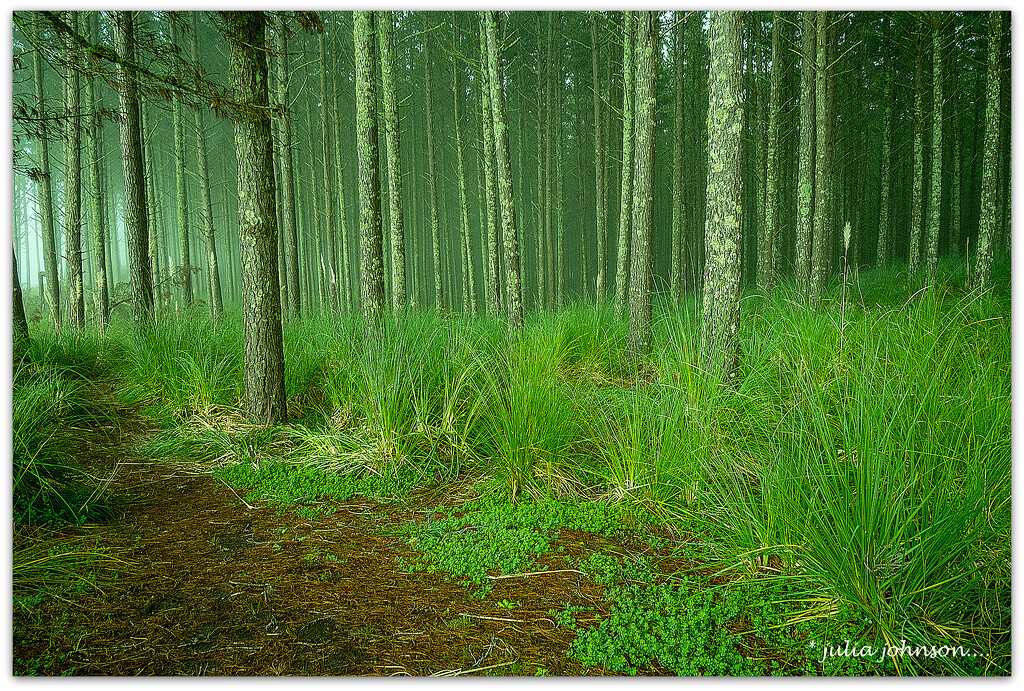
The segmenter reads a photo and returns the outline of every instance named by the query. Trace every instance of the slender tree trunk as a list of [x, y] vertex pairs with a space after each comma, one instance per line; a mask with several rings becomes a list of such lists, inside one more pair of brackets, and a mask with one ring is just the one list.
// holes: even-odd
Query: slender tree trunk
[[59, 271], [54, 224], [47, 121], [44, 98], [44, 89], [41, 51], [36, 50], [32, 52], [33, 71], [37, 114], [40, 119], [39, 130], [39, 171], [35, 178], [39, 188], [43, 250], [43, 258], [45, 274], [46, 294], [55, 328], [59, 329], [61, 325], [61, 301]]
[[393, 12], [377, 12], [376, 20], [380, 53], [383, 113], [387, 162], [389, 204], [392, 301], [395, 314], [404, 313], [407, 302], [406, 289], [405, 238], [400, 155], [400, 134], [395, 81], [395, 55], [393, 35]]
[[134, 70], [124, 66], [135, 62], [135, 43], [132, 11], [118, 11], [115, 15], [118, 54], [121, 59], [117, 71], [120, 95], [121, 121], [120, 127], [124, 166], [125, 200], [125, 222], [127, 233], [128, 257], [134, 322], [139, 331], [149, 331], [153, 326], [153, 290], [148, 251], [148, 220], [146, 212], [146, 196], [140, 125], [140, 106]]
[[636, 139], [635, 156], [632, 256], [628, 336], [629, 350], [634, 357], [640, 357], [649, 351], [652, 341], [653, 254], [652, 249], [655, 131], [656, 77], [657, 70], [655, 53], [658, 48], [658, 12], [636, 12], [636, 95], [635, 128]]
[[885, 70], [883, 78], [885, 82], [883, 100], [882, 141], [880, 179], [880, 201], [876, 258], [876, 266], [883, 269], [888, 261], [891, 226], [890, 208], [891, 204], [891, 184], [892, 171], [891, 156], [893, 133], [892, 121], [893, 99], [892, 91], [893, 79], [893, 57], [891, 47], [891, 18], [886, 14], [885, 21]]
[[757, 273], [758, 285], [765, 289], [770, 289], [774, 286], [776, 277], [776, 257], [779, 239], [779, 188], [781, 93], [782, 52], [781, 39], [782, 12], [774, 11], [772, 19], [772, 59], [767, 150], [766, 154], [765, 191], [765, 214], [758, 251], [759, 265]]
[[684, 186], [685, 165], [684, 122], [684, 110], [683, 65], [684, 59], [683, 42], [685, 27], [685, 19], [679, 19], [676, 11], [676, 20], [674, 60], [674, 78], [675, 108], [673, 127], [673, 183], [670, 285], [674, 304], [678, 306], [681, 299], [684, 285], [683, 248], [685, 240], [686, 216]]
[[607, 278], [607, 244], [608, 228], [606, 212], [607, 207], [605, 170], [604, 131], [602, 127], [601, 86], [599, 64], [599, 46], [597, 30], [598, 13], [592, 13], [590, 30], [591, 34], [591, 60], [593, 84], [595, 151], [595, 189], [597, 252], [596, 281], [596, 298], [599, 302], [605, 294]]
[[544, 145], [545, 139], [543, 135], [544, 88], [542, 78], [544, 74], [542, 58], [541, 25], [543, 12], [536, 12], [537, 57], [536, 64], [537, 85], [536, 89], [537, 101], [536, 134], [537, 156], [537, 191], [535, 205], [537, 217], [536, 226], [536, 262], [537, 282], [536, 305], [540, 309], [546, 307], [547, 283], [547, 263], [545, 253], [545, 245], [547, 234], [547, 206], [545, 202], [546, 176]]
[[487, 269], [488, 279], [488, 312], [493, 318], [502, 314], [502, 307], [499, 264], [499, 247], [501, 243], [499, 237], [497, 193], [494, 168], [495, 164], [493, 114], [491, 100], [485, 22], [481, 14], [480, 21], [480, 58], [481, 72], [480, 76], [481, 124], [483, 151], [482, 159], [484, 174], [486, 217], [486, 233], [488, 249]]
[[813, 236], [811, 263], [811, 304], [817, 303], [824, 291], [830, 266], [830, 242], [832, 228], [833, 198], [832, 194], [834, 173], [832, 140], [833, 120], [831, 116], [831, 67], [829, 63], [829, 23], [832, 19], [832, 14], [820, 10], [816, 16], [817, 28], [816, 32], [817, 46], [815, 92], [816, 135], [815, 156], [815, 192]]
[[460, 95], [463, 89], [461, 75], [461, 69], [458, 65], [456, 60], [453, 60], [453, 85], [454, 93], [453, 108], [455, 127], [455, 139], [461, 227], [461, 234], [466, 262], [464, 275], [466, 280], [464, 288], [464, 296], [468, 302], [470, 313], [476, 314], [476, 279], [472, 257], [469, 222], [469, 214], [463, 149], [462, 148]]
[[911, 276], [917, 273], [920, 264], [923, 205], [924, 168], [923, 153], [924, 122], [923, 105], [923, 40], [915, 25], [915, 50], [914, 107], [913, 178], [912, 211], [909, 258], [909, 272]]
[[439, 309], [445, 309], [447, 305], [444, 286], [442, 282], [441, 248], [439, 211], [438, 207], [436, 162], [432, 99], [432, 64], [430, 56], [430, 34], [426, 33], [423, 38], [424, 42], [424, 61], [426, 112], [426, 131], [427, 141], [429, 205], [435, 296], [435, 306]]
[[359, 175], [361, 269], [361, 297], [364, 325], [364, 338], [368, 341], [376, 339], [382, 329], [385, 303], [384, 284], [377, 113], [375, 80], [376, 70], [374, 11], [355, 11], [354, 17], [355, 64], [356, 68], [356, 126]]
[[[92, 230], [92, 249], [96, 288], [96, 319], [101, 330], [105, 329], [109, 316], [109, 300], [108, 279], [106, 267], [106, 229], [104, 211], [104, 192], [100, 164], [102, 159], [101, 148], [102, 140], [101, 117], [99, 111], [100, 104], [95, 92], [94, 80], [91, 73], [87, 73], [85, 84], [86, 147], [89, 177]], [[90, 42], [96, 43], [98, 32], [98, 13], [91, 12], [84, 15], [84, 34]]]
[[998, 222], [997, 209], [997, 168], [1001, 146], [1000, 137], [1001, 58], [1002, 12], [990, 11], [988, 22], [988, 61], [986, 83], [986, 103], [984, 125], [984, 143], [981, 182], [981, 196], [978, 243], [974, 279], [974, 287], [983, 292], [992, 286], [992, 268], [996, 230]]
[[[287, 313], [294, 318], [301, 316], [301, 288], [299, 282], [298, 241], [296, 220], [294, 166], [291, 131], [291, 114], [287, 111], [290, 104], [288, 84], [288, 63], [287, 30], [284, 13], [278, 12], [274, 20], [274, 32], [276, 39], [276, 69], [277, 103], [281, 109], [278, 125], [278, 158], [280, 162], [281, 182], [281, 208], [285, 274], [288, 298]], [[205, 159], [205, 141], [202, 135], [201, 110], [197, 108], [198, 145], [201, 149], [200, 160]], [[208, 228], [208, 249], [212, 247], [213, 229], [211, 216]], [[211, 267], [216, 267], [216, 254], [210, 252]], [[217, 282], [216, 272], [212, 271], [211, 279]], [[208, 186], [203, 197], [208, 200]], [[197, 57], [193, 51], [193, 61]]]
[[[193, 303], [191, 253], [189, 233], [189, 222], [187, 184], [185, 173], [185, 149], [181, 98], [175, 97], [172, 101], [172, 113], [175, 159], [176, 202], [179, 254], [179, 264], [177, 282], [180, 286], [183, 303], [187, 306]], [[175, 22], [170, 21], [170, 41], [173, 46], [177, 46], [177, 30]]]
[[709, 47], [711, 59], [709, 89], [708, 134], [708, 170], [706, 238], [707, 255], [704, 273], [703, 313], [702, 318], [703, 358], [707, 371], [728, 382], [733, 382], [738, 364], [738, 341], [742, 227], [742, 178], [740, 162], [743, 102], [742, 85], [743, 54], [742, 49], [743, 12], [713, 11], [710, 15]]
[[[64, 183], [65, 199], [64, 217], [65, 223], [65, 259], [69, 294], [69, 325], [81, 328], [85, 324], [83, 263], [81, 237], [81, 149], [79, 69], [80, 65], [78, 46], [71, 37], [65, 37], [66, 55], [69, 63], [65, 75], [65, 179]], [[67, 12], [66, 16], [68, 25], [78, 30], [78, 12]]]
[[266, 425], [285, 424], [287, 420], [279, 280], [271, 123], [272, 116], [269, 109], [267, 50], [265, 34], [266, 19], [263, 12], [226, 12], [224, 17], [229, 28], [228, 38], [231, 46], [231, 88], [239, 104], [234, 115], [235, 142], [238, 165], [238, 212], [240, 232], [243, 301], [245, 406], [248, 417], [254, 422]]
[[[564, 180], [563, 163], [564, 137], [563, 88], [557, 88], [553, 93], [555, 100], [555, 110], [557, 119], [555, 136], [552, 141], [555, 163], [555, 181], [556, 185], [554, 199], [555, 229], [554, 233], [555, 247], [555, 265], [553, 273], [554, 303], [555, 309], [561, 309], [564, 304], [564, 287], [567, 279], [564, 252], [565, 239], [564, 234]], [[557, 65], [559, 83], [563, 83], [561, 51], [560, 49]]]
[[509, 146], [504, 101], [502, 70], [500, 60], [497, 33], [497, 13], [493, 11], [483, 12], [487, 42], [487, 57], [495, 136], [495, 151], [498, 189], [502, 220], [502, 233], [504, 245], [507, 280], [507, 310], [510, 327], [515, 333], [523, 329], [523, 313], [521, 287], [519, 247], [509, 155]]
[[800, 105], [800, 128], [797, 197], [797, 230], [795, 248], [797, 286], [806, 297], [811, 294], [811, 260], [814, 229], [813, 217], [815, 190], [815, 88], [816, 74], [815, 61], [817, 54], [817, 35], [814, 12], [802, 11], [803, 30]]
[[[341, 254], [340, 265], [340, 278], [341, 288], [339, 297], [348, 311], [355, 308], [355, 296], [356, 290], [352, 284], [354, 273], [352, 269], [351, 251], [352, 237], [347, 219], [348, 215], [348, 202], [346, 196], [345, 169], [342, 157], [340, 143], [342, 130], [340, 114], [335, 119], [335, 140], [340, 144], [334, 147], [334, 166], [337, 178], [338, 218], [338, 230], [337, 235], [341, 237], [337, 251]], [[340, 100], [337, 87], [337, 79], [334, 79], [334, 107], [335, 113], [340, 113]]]
[[941, 13], [937, 11], [930, 12], [932, 40], [933, 95], [932, 128], [932, 172], [930, 194], [928, 231], [925, 240], [925, 262], [927, 279], [930, 283], [934, 282], [938, 256], [938, 245], [941, 219], [943, 139], [943, 65], [942, 24]]
[[331, 162], [332, 142], [329, 112], [328, 106], [331, 101], [327, 86], [328, 65], [325, 54], [325, 33], [320, 33], [318, 40], [320, 67], [321, 125], [321, 139], [323, 147], [323, 196], [326, 237], [326, 245], [325, 250], [330, 303], [334, 311], [341, 311], [341, 303], [339, 292], [337, 262], [337, 242], [335, 220], [334, 181]]
[[[155, 173], [155, 146], [151, 135], [144, 139], [142, 148], [143, 158], [143, 169], [146, 175], [148, 234], [148, 255], [156, 314], [160, 314], [166, 301], [162, 292], [162, 255], [160, 249], [163, 245], [160, 236], [163, 225], [161, 221], [161, 206], [157, 192], [157, 179]], [[152, 133], [149, 123], [149, 113], [144, 103], [140, 102], [141, 125], [143, 133]]]
[[628, 306], [629, 262], [631, 227], [633, 155], [634, 105], [635, 86], [634, 81], [634, 12], [624, 12], [623, 47], [623, 80], [624, 88], [623, 99], [621, 183], [616, 282], [615, 309], [617, 316], [624, 319]]

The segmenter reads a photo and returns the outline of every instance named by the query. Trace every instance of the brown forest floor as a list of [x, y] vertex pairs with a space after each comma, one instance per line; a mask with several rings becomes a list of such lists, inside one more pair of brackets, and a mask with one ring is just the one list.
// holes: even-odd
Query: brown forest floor
[[[153, 430], [135, 412], [124, 410], [116, 425], [83, 430], [82, 458], [97, 476], [121, 464], [108, 492], [117, 507], [108, 523], [56, 529], [16, 525], [14, 545], [42, 539], [55, 543], [85, 539], [125, 561], [100, 582], [102, 590], [46, 595], [31, 612], [17, 606], [13, 614], [14, 674], [93, 675], [379, 675], [532, 674], [542, 667], [551, 675], [601, 674], [603, 669], [581, 666], [566, 655], [575, 633], [557, 625], [550, 612], [569, 604], [591, 608], [594, 618], [607, 611], [602, 588], [572, 567], [569, 557], [611, 547], [627, 553], [641, 548], [592, 534], [564, 530], [556, 545], [563, 547], [538, 559], [552, 573], [497, 579], [486, 600], [471, 596], [475, 589], [439, 573], [406, 573], [396, 561], [417, 556], [392, 528], [434, 505], [428, 494], [385, 505], [364, 498], [327, 505], [325, 513], [311, 520], [281, 506], [240, 496], [216, 478], [192, 468], [148, 461], [136, 451]], [[518, 603], [512, 611], [496, 605], [504, 600]]]

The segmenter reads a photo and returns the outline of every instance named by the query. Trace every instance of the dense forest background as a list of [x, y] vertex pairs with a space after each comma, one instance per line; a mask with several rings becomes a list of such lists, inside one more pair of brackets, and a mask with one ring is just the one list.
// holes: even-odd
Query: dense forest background
[[[933, 271], [937, 255], [977, 256], [985, 183], [994, 185], [992, 245], [1001, 252], [1009, 246], [1009, 22], [982, 12], [862, 12], [828, 13], [749, 12], [742, 15], [742, 193], [741, 282], [764, 285], [794, 274], [813, 293], [842, 267], [904, 262]], [[498, 21], [513, 194], [521, 265], [521, 298], [526, 309], [545, 309], [622, 292], [629, 279], [631, 172], [634, 84], [628, 12], [511, 12]], [[30, 314], [75, 321], [79, 271], [89, 320], [100, 320], [101, 266], [114, 309], [128, 298], [129, 264], [122, 162], [111, 13], [16, 14], [14, 38], [14, 243], [23, 289], [49, 300], [30, 300]], [[400, 174], [400, 206], [380, 205], [388, 238], [395, 234], [395, 209], [404, 218], [404, 246], [384, 243], [385, 276], [396, 262], [404, 265], [406, 305], [473, 312], [504, 311], [505, 255], [488, 264], [501, 219], [488, 211], [488, 131], [478, 16], [462, 12], [382, 13], [377, 26], [392, 25], [393, 67], [377, 98], [394, 97], [400, 129], [394, 169], [388, 169], [381, 117], [381, 194], [387, 199], [387, 172]], [[140, 12], [135, 15], [152, 282], [157, 311], [202, 300], [211, 306], [241, 298], [237, 168], [229, 101], [229, 49], [223, 18], [207, 13]], [[354, 311], [360, 308], [359, 169], [356, 153], [356, 67], [352, 12], [322, 12], [306, 20], [306, 30], [286, 12], [269, 21], [266, 32], [271, 107], [275, 114], [275, 146], [277, 212], [296, 233], [296, 268], [279, 233], [285, 315], [311, 310]], [[707, 12], [656, 12], [653, 168], [649, 194], [654, 292], [675, 295], [703, 288], [707, 205], [709, 28]], [[999, 102], [994, 123], [985, 106], [992, 87]], [[827, 110], [812, 111], [816, 93], [827, 98]], [[288, 136], [288, 172], [283, 170], [282, 136]], [[389, 279], [383, 283], [391, 298], [403, 289]], [[809, 212], [828, 217], [805, 229]], [[501, 303], [487, 300], [491, 283]], [[848, 251], [841, 230], [850, 223]], [[815, 210], [817, 196], [830, 203]]]

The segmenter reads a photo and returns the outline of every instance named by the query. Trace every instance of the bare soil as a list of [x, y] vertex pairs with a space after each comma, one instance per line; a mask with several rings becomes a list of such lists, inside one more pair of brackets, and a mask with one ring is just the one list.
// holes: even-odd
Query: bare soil
[[485, 599], [472, 596], [476, 588], [440, 573], [406, 572], [399, 563], [417, 556], [394, 528], [432, 508], [429, 493], [390, 506], [364, 499], [322, 505], [326, 512], [311, 520], [277, 504], [239, 494], [209, 473], [141, 458], [137, 450], [154, 429], [134, 411], [120, 410], [116, 425], [100, 424], [84, 432], [80, 458], [98, 476], [118, 470], [107, 492], [116, 507], [108, 523], [54, 529], [15, 525], [14, 546], [38, 539], [56, 544], [86, 538], [124, 561], [100, 571], [99, 588], [83, 592], [47, 593], [31, 611], [16, 606], [13, 616], [14, 674], [135, 675], [531, 675], [541, 669], [552, 675], [603, 674], [606, 670], [578, 665], [566, 653], [576, 634], [557, 624], [551, 612], [569, 604], [593, 609], [577, 622], [594, 621], [606, 612], [602, 588], [574, 568], [570, 558], [601, 549], [640, 550], [639, 544], [609, 544], [609, 538], [565, 529], [555, 545], [564, 548], [538, 558], [549, 573], [493, 578], [493, 589]]

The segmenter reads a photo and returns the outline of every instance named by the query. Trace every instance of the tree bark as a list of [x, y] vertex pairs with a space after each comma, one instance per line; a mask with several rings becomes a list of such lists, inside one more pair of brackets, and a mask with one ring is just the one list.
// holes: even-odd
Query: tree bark
[[800, 107], [799, 154], [797, 196], [797, 229], [795, 246], [796, 260], [796, 281], [799, 290], [807, 297], [811, 291], [811, 258], [814, 228], [813, 217], [815, 191], [815, 61], [817, 53], [817, 36], [814, 12], [804, 11], [802, 15], [803, 28]]
[[[923, 206], [924, 167], [923, 154], [924, 123], [923, 102], [923, 41], [915, 25], [914, 53], [915, 63], [913, 124], [914, 124], [912, 191], [912, 213], [909, 256], [909, 272], [911, 276], [917, 273], [920, 265]], [[913, 21], [917, 21], [915, 13]]]
[[395, 53], [393, 35], [393, 12], [376, 13], [376, 26], [378, 35], [381, 69], [381, 82], [387, 163], [389, 204], [392, 304], [395, 315], [405, 312], [407, 302], [406, 287], [405, 244], [404, 216], [400, 158], [400, 134], [395, 81]]
[[932, 122], [932, 174], [931, 178], [928, 227], [924, 248], [927, 279], [930, 283], [934, 281], [938, 257], [938, 247], [941, 217], [942, 188], [943, 130], [944, 97], [943, 92], [943, 78], [942, 14], [937, 11], [931, 11], [930, 18], [932, 39], [933, 97]]
[[435, 146], [433, 115], [431, 62], [430, 53], [430, 33], [425, 33], [423, 37], [424, 45], [424, 61], [425, 83], [427, 151], [428, 163], [428, 181], [429, 209], [433, 264], [435, 303], [436, 308], [444, 310], [447, 306], [444, 286], [442, 280], [442, 274], [438, 201], [437, 196]]
[[[278, 156], [281, 175], [281, 202], [282, 230], [284, 241], [285, 274], [288, 298], [287, 313], [294, 318], [300, 317], [302, 312], [302, 293], [299, 278], [299, 258], [296, 213], [294, 162], [292, 147], [290, 103], [288, 84], [288, 57], [287, 30], [284, 12], [277, 12], [274, 21], [274, 32], [276, 39], [276, 68], [277, 104], [281, 109], [278, 120]], [[205, 141], [202, 136], [201, 111], [197, 109], [197, 127], [202, 160], [205, 156]], [[212, 218], [208, 228], [208, 248], [213, 247]], [[201, 174], [205, 187], [204, 198], [208, 201], [208, 178]], [[216, 258], [215, 253], [211, 253], [211, 266], [215, 266]], [[193, 61], [197, 57], [193, 51]]]
[[653, 181], [655, 146], [656, 62], [655, 54], [658, 47], [658, 11], [636, 12], [636, 61], [635, 162], [632, 228], [633, 229], [628, 332], [628, 346], [632, 356], [638, 358], [650, 351], [652, 340], [652, 312], [653, 260], [652, 243], [654, 186]]
[[[83, 261], [81, 238], [81, 166], [80, 85], [79, 72], [80, 68], [79, 49], [73, 38], [68, 35], [65, 39], [66, 56], [68, 61], [65, 76], [65, 177], [64, 184], [65, 258], [69, 296], [68, 318], [70, 326], [83, 327], [85, 322]], [[78, 12], [67, 12], [66, 16], [68, 25], [78, 30]]]
[[981, 195], [977, 257], [974, 278], [974, 287], [982, 292], [989, 289], [992, 283], [992, 269], [996, 231], [998, 222], [997, 209], [997, 169], [1001, 147], [1000, 136], [1001, 59], [1002, 13], [998, 11], [991, 11], [988, 20], [988, 50], [984, 128], [984, 143], [981, 182]]
[[883, 99], [882, 140], [880, 178], [880, 200], [876, 262], [877, 268], [884, 268], [888, 261], [891, 226], [890, 208], [891, 204], [891, 180], [892, 172], [891, 155], [893, 134], [892, 121], [893, 100], [892, 89], [894, 76], [891, 46], [891, 18], [886, 14], [885, 21], [885, 69], [883, 77], [885, 82]]
[[740, 161], [743, 102], [742, 85], [742, 12], [715, 11], [710, 13], [710, 57], [708, 132], [708, 169], [706, 236], [707, 258], [705, 263], [702, 323], [703, 359], [708, 372], [722, 380], [732, 383], [738, 364], [738, 342], [742, 225], [742, 180]]
[[355, 64], [356, 70], [356, 126], [359, 175], [361, 274], [361, 295], [365, 340], [370, 341], [378, 337], [382, 328], [385, 298], [384, 289], [380, 186], [377, 116], [375, 79], [376, 69], [374, 15], [373, 11], [355, 11], [354, 17]]
[[224, 12], [223, 16], [229, 29], [231, 86], [237, 105], [233, 114], [238, 172], [238, 213], [240, 233], [243, 302], [245, 407], [248, 417], [257, 424], [274, 425], [286, 423], [287, 419], [279, 281], [271, 122], [272, 117], [269, 104], [265, 30], [266, 20], [263, 12]]
[[465, 273], [464, 298], [471, 314], [476, 314], [476, 278], [472, 256], [469, 222], [469, 215], [464, 157], [462, 146], [461, 122], [461, 94], [463, 90], [461, 75], [461, 68], [457, 65], [457, 60], [453, 60], [453, 88], [454, 92], [453, 109], [455, 128], [455, 137], [461, 230], [461, 235], [465, 260]]
[[325, 33], [320, 33], [318, 40], [320, 65], [321, 137], [323, 156], [322, 162], [323, 178], [323, 197], [326, 237], [326, 245], [325, 250], [330, 303], [334, 311], [341, 311], [341, 300], [339, 294], [339, 280], [337, 266], [337, 242], [335, 222], [334, 185], [331, 161], [332, 141], [328, 107], [330, 100], [327, 85], [328, 66], [325, 53]]
[[39, 187], [43, 250], [43, 260], [45, 273], [46, 293], [55, 327], [59, 331], [61, 324], [61, 301], [59, 271], [54, 224], [47, 121], [44, 98], [44, 88], [41, 51], [36, 50], [32, 52], [33, 71], [37, 114], [40, 119], [39, 128], [39, 170], [35, 177]]
[[622, 153], [620, 207], [618, 235], [615, 305], [616, 316], [624, 319], [628, 306], [629, 262], [631, 227], [633, 155], [634, 103], [634, 29], [633, 25], [634, 13], [630, 11], [624, 13], [623, 46], [623, 86]]
[[124, 66], [135, 62], [134, 20], [131, 11], [118, 11], [115, 15], [118, 53], [122, 61], [117, 67], [121, 114], [120, 132], [124, 165], [125, 203], [125, 218], [132, 304], [134, 322], [138, 331], [149, 331], [153, 326], [153, 288], [148, 249], [149, 234], [140, 124], [140, 108], [135, 71]]
[[832, 69], [829, 63], [829, 34], [828, 27], [833, 15], [829, 12], [819, 11], [816, 17], [816, 34], [817, 44], [815, 94], [815, 183], [813, 237], [811, 259], [811, 303], [816, 304], [824, 292], [830, 267], [830, 241], [832, 228], [834, 159], [832, 141], [833, 121], [831, 110], [832, 95], [831, 90]]
[[684, 281], [683, 249], [685, 242], [686, 214], [684, 187], [685, 164], [684, 121], [685, 115], [683, 77], [685, 17], [680, 20], [677, 15], [676, 20], [674, 60], [674, 80], [675, 108], [673, 126], [673, 178], [670, 286], [674, 304], [678, 306], [682, 296]]
[[507, 311], [510, 328], [513, 332], [520, 332], [524, 325], [521, 288], [519, 246], [510, 166], [508, 137], [504, 101], [502, 69], [500, 64], [499, 47], [497, 36], [497, 12], [487, 10], [483, 15], [486, 30], [488, 68], [495, 137], [495, 152], [498, 190], [502, 221], [502, 232], [507, 280]]
[[[176, 202], [179, 255], [178, 275], [175, 282], [180, 285], [183, 302], [186, 306], [191, 305], [193, 301], [191, 257], [187, 185], [185, 170], [185, 150], [182, 108], [179, 95], [172, 98], [172, 112], [175, 165]], [[170, 21], [170, 40], [173, 47], [178, 45], [176, 22]]]
[[[223, 302], [213, 216], [213, 210], [203, 108], [196, 108], [194, 112], [196, 131], [196, 147], [201, 199], [200, 215], [207, 255], [208, 273], [207, 281], [212, 321], [217, 322], [223, 314]], [[198, 38], [195, 12], [190, 14], [192, 37], [190, 51], [193, 62], [198, 64]], [[298, 293], [298, 285], [289, 289], [289, 300], [297, 300]], [[292, 231], [294, 234], [294, 215], [292, 221]]]
[[483, 150], [482, 159], [484, 175], [484, 197], [486, 220], [488, 293], [487, 291], [488, 314], [494, 318], [502, 313], [502, 307], [499, 262], [499, 234], [497, 194], [494, 166], [495, 166], [493, 115], [491, 100], [485, 23], [481, 15], [480, 20], [480, 73], [481, 127]]
[[599, 47], [597, 31], [598, 14], [594, 12], [591, 16], [591, 59], [593, 86], [595, 145], [595, 193], [596, 215], [597, 257], [595, 293], [598, 301], [603, 298], [607, 280], [607, 244], [608, 228], [606, 212], [607, 208], [605, 170], [604, 131], [602, 127], [601, 86], [599, 64]]
[[[109, 298], [108, 279], [106, 267], [106, 231], [104, 201], [105, 196], [100, 164], [102, 157], [101, 151], [102, 139], [100, 105], [95, 92], [94, 79], [90, 71], [86, 76], [84, 92], [85, 96], [87, 165], [89, 173], [90, 199], [90, 213], [92, 224], [92, 249], [96, 288], [96, 322], [102, 331], [106, 326], [109, 318]], [[96, 43], [98, 32], [98, 13], [92, 11], [85, 16], [85, 34], [90, 42]]]
[[772, 60], [767, 149], [766, 153], [765, 192], [765, 216], [758, 251], [759, 264], [757, 274], [758, 285], [764, 289], [769, 290], [774, 286], [776, 275], [776, 258], [779, 239], [779, 192], [780, 136], [782, 65], [781, 28], [782, 18], [781, 11], [774, 11], [772, 18]]

